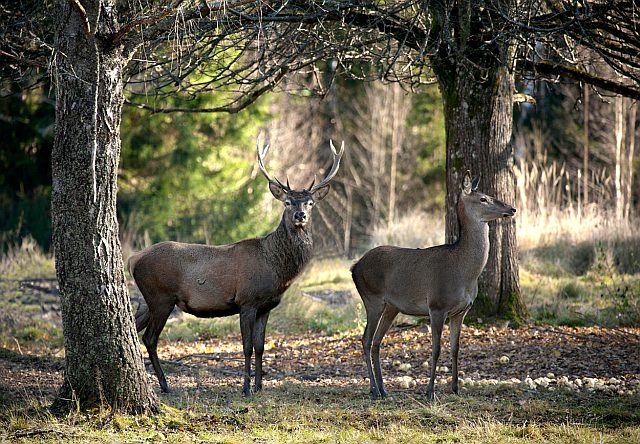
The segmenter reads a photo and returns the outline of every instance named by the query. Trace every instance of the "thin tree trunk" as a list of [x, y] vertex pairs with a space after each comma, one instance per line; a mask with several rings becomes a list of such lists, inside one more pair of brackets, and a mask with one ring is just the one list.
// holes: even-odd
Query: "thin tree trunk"
[[64, 409], [79, 405], [82, 409], [105, 405], [117, 411], [152, 412], [158, 408], [158, 400], [148, 381], [133, 321], [133, 315], [125, 280], [116, 215], [117, 174], [120, 151], [120, 123], [123, 98], [123, 70], [126, 60], [119, 48], [106, 49], [94, 34], [96, 29], [85, 30], [87, 26], [111, 26], [115, 24], [115, 5], [89, 1], [83, 2], [87, 16], [83, 18], [71, 2], [59, 2], [56, 27], [56, 49], [55, 71], [57, 96], [56, 111], [56, 129], [52, 160], [53, 189], [52, 198], [53, 239], [57, 275], [60, 287], [66, 362], [64, 381], [53, 407]]
[[584, 212], [589, 202], [588, 187], [589, 165], [589, 107], [590, 109], [589, 100], [589, 89], [588, 85], [584, 85], [583, 90], [583, 178], [582, 189], [583, 187], [582, 207]]
[[401, 141], [402, 137], [400, 133], [404, 130], [404, 119], [406, 114], [403, 110], [404, 102], [401, 97], [402, 91], [398, 84], [387, 87], [391, 89], [388, 96], [391, 101], [389, 109], [391, 109], [390, 121], [390, 140], [391, 150], [390, 169], [388, 209], [387, 222], [389, 229], [392, 225], [395, 217], [397, 176], [397, 164]]
[[[453, 72], [449, 69], [437, 71], [444, 103], [447, 157], [446, 236], [448, 242], [453, 242], [458, 234], [458, 223], [455, 208], [464, 172], [468, 169], [475, 175], [481, 175], [480, 190], [511, 204], [515, 204], [516, 190], [516, 181], [513, 169], [514, 160], [511, 144], [513, 106], [512, 101], [513, 82], [508, 69], [497, 66], [475, 72], [471, 67], [457, 66]], [[490, 223], [490, 250], [488, 262], [479, 280], [479, 291], [471, 315], [482, 317], [505, 317], [520, 323], [528, 314], [520, 290], [515, 219], [504, 219]]]
[[627, 122], [627, 164], [625, 199], [625, 206], [624, 217], [628, 219], [631, 215], [631, 211], [633, 200], [633, 168], [635, 149], [635, 142], [637, 110], [638, 104], [634, 102], [630, 105]]
[[614, 123], [614, 145], [615, 167], [614, 181], [615, 189], [615, 201], [616, 219], [619, 220], [623, 218], [624, 199], [622, 187], [622, 179], [623, 169], [622, 162], [624, 161], [623, 157], [622, 148], [624, 144], [625, 127], [624, 110], [624, 99], [620, 96], [616, 96], [614, 102]]

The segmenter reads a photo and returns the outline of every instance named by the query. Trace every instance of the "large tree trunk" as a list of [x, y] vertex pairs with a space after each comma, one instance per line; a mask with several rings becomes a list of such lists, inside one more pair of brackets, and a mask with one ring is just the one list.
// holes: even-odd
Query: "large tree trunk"
[[[444, 103], [447, 161], [446, 232], [447, 242], [453, 242], [458, 234], [458, 224], [455, 208], [464, 172], [469, 169], [474, 176], [481, 175], [480, 190], [514, 206], [516, 194], [516, 183], [513, 171], [513, 154], [510, 142], [512, 131], [512, 97], [513, 85], [511, 76], [504, 64], [497, 63], [491, 68], [491, 56], [475, 65], [469, 62], [439, 64], [437, 72]], [[507, 318], [519, 323], [529, 315], [520, 292], [515, 219], [505, 219], [490, 223], [490, 250], [488, 262], [479, 280], [479, 292], [470, 316]]]
[[106, 48], [94, 33], [104, 28], [115, 29], [115, 5], [102, 5], [98, 14], [98, 1], [83, 1], [87, 17], [69, 1], [60, 1], [56, 20], [56, 49], [55, 71], [57, 96], [55, 141], [52, 157], [53, 190], [52, 199], [53, 240], [57, 275], [60, 287], [66, 358], [65, 377], [55, 405], [62, 408], [79, 404], [83, 409], [106, 404], [115, 410], [147, 413], [156, 410], [158, 402], [149, 382], [143, 364], [125, 280], [116, 215], [117, 174], [120, 151], [120, 124], [123, 99], [123, 70], [126, 60], [119, 48]]

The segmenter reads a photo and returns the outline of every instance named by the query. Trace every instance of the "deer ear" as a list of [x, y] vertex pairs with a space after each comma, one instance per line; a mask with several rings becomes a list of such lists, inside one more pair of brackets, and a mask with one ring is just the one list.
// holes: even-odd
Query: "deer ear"
[[480, 181], [480, 175], [479, 175], [475, 178], [474, 178], [471, 185], [472, 191], [477, 191]]
[[466, 194], [470, 194], [472, 191], [472, 185], [471, 174], [469, 170], [467, 170], [464, 175], [462, 184], [463, 192]]
[[284, 201], [286, 197], [286, 191], [281, 185], [276, 182], [270, 180], [269, 184], [269, 188], [273, 196], [277, 199], [281, 201]]
[[323, 199], [327, 194], [330, 188], [330, 184], [328, 184], [324, 186], [319, 188], [313, 192], [312, 196], [313, 196], [315, 201], [319, 201]]

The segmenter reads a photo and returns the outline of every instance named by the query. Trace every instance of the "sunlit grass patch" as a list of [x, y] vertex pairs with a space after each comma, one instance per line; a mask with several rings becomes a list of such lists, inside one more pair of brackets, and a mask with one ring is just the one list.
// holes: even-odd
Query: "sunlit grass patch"
[[161, 339], [177, 341], [199, 341], [228, 336], [231, 333], [239, 331], [239, 316], [237, 315], [221, 318], [208, 319], [204, 318], [200, 318], [181, 312], [178, 316], [169, 320], [166, 325], [161, 335]]
[[282, 333], [297, 333], [306, 331], [323, 332], [329, 334], [358, 328], [364, 316], [364, 311], [361, 304], [359, 304], [352, 292], [346, 293], [346, 300], [339, 304], [334, 304], [312, 297], [300, 286], [294, 285], [284, 294], [281, 304], [272, 311], [268, 326], [268, 331], [274, 331]]
[[25, 237], [20, 244], [15, 244], [9, 245], [4, 248], [5, 252], [0, 255], [0, 274], [3, 280], [11, 279], [38, 278], [50, 278], [55, 277], [55, 264], [52, 256], [44, 253], [32, 237]]
[[338, 290], [355, 289], [351, 277], [350, 267], [354, 261], [343, 258], [326, 258], [313, 260], [307, 269], [298, 280], [299, 287], [304, 291], [314, 291], [327, 289]]
[[250, 398], [243, 398], [236, 387], [221, 386], [213, 390], [204, 388], [200, 395], [192, 395], [190, 404], [176, 394], [162, 395], [163, 405], [159, 414], [149, 417], [118, 414], [105, 409], [88, 413], [74, 412], [64, 417], [54, 417], [48, 411], [45, 403], [35, 401], [22, 406], [12, 408], [0, 414], [0, 440], [27, 442], [152, 442], [277, 443], [289, 442], [350, 444], [373, 442], [406, 443], [442, 442], [487, 443], [539, 442], [550, 443], [582, 442], [635, 443], [640, 439], [640, 427], [638, 423], [638, 399], [619, 397], [599, 397], [583, 394], [544, 393], [517, 400], [508, 395], [498, 396], [477, 390], [463, 396], [443, 395], [432, 403], [426, 401], [423, 394], [415, 393], [397, 394], [383, 401], [372, 401], [361, 391], [351, 386], [289, 384], [275, 387]]
[[533, 274], [523, 271], [521, 275], [521, 285], [525, 300], [534, 321], [546, 323], [554, 323], [564, 325], [587, 325], [624, 326], [637, 325], [640, 320], [640, 274], [632, 275], [618, 275], [612, 276], [591, 274], [584, 276], [568, 276], [556, 277]]

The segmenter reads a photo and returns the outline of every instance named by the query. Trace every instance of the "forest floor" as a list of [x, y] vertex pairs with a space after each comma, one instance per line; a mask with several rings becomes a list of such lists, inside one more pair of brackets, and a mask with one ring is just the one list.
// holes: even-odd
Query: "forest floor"
[[[516, 328], [468, 327], [463, 332], [460, 361], [463, 392], [477, 386], [511, 386], [516, 393], [551, 391], [558, 389], [602, 395], [640, 396], [640, 328], [622, 328], [533, 326]], [[368, 392], [367, 370], [363, 361], [359, 334], [342, 333], [328, 336], [320, 333], [292, 335], [270, 334], [265, 353], [265, 390], [284, 384], [297, 384], [303, 386], [324, 386], [349, 387], [355, 397]], [[160, 341], [159, 354], [173, 392], [162, 396], [166, 402], [190, 389], [223, 386], [241, 388], [243, 357], [239, 333], [226, 337], [193, 342]], [[392, 392], [424, 394], [428, 377], [428, 363], [430, 355], [430, 336], [427, 325], [409, 326], [393, 326], [385, 338], [382, 349], [382, 362], [385, 379]], [[52, 397], [62, 381], [63, 359], [55, 356], [34, 354], [27, 350], [18, 352], [0, 348], [0, 405], [41, 396]], [[448, 394], [451, 375], [451, 362], [446, 345], [438, 363], [437, 393]], [[444, 330], [443, 343], [448, 344], [448, 329]], [[149, 365], [149, 376], [157, 383], [153, 371]]]
[[383, 442], [502, 443], [521, 442], [552, 443], [640, 443], [640, 327], [565, 326], [536, 322], [517, 328], [480, 323], [476, 320], [463, 328], [460, 354], [461, 388], [459, 397], [450, 393], [451, 368], [447, 327], [444, 332], [442, 353], [437, 367], [436, 401], [427, 402], [426, 389], [431, 340], [427, 322], [400, 316], [383, 341], [381, 356], [384, 378], [391, 396], [383, 401], [372, 401], [360, 343], [363, 311], [349, 286], [348, 266], [328, 262], [313, 270], [302, 286], [289, 291], [270, 319], [267, 333], [264, 391], [246, 399], [241, 396], [243, 358], [237, 318], [202, 320], [178, 314], [172, 317], [160, 338], [159, 353], [172, 392], [162, 394], [150, 366], [148, 376], [163, 404], [161, 414], [151, 417], [119, 415], [108, 411], [76, 413], [63, 418], [53, 417], [48, 408], [63, 380], [64, 354], [57, 287], [50, 258], [45, 258], [4, 274], [0, 281], [0, 442], [204, 442], [237, 443], [325, 442], [356, 443]]
[[[105, 431], [104, 418], [80, 429], [75, 419], [73, 428], [46, 418], [33, 423], [17, 421], [19, 410], [37, 418], [52, 400], [63, 379], [63, 358], [0, 348], [0, 440], [48, 440], [81, 438], [92, 441], [235, 442], [487, 442], [640, 442], [640, 328], [621, 328], [528, 326], [519, 328], [469, 327], [464, 330], [460, 361], [463, 376], [460, 396], [451, 395], [449, 386], [451, 362], [445, 347], [439, 364], [435, 403], [426, 401], [427, 367], [430, 343], [427, 325], [393, 326], [383, 344], [383, 370], [392, 398], [377, 402], [369, 400], [367, 377], [357, 333], [329, 335], [310, 333], [292, 335], [270, 334], [265, 355], [265, 386], [263, 392], [248, 399], [241, 398], [242, 356], [239, 335], [191, 342], [161, 341], [159, 352], [172, 392], [158, 395], [167, 409], [186, 413], [144, 426], [119, 425], [112, 417]], [[120, 435], [121, 428], [132, 429], [129, 439]], [[151, 369], [148, 377], [158, 386]]]

